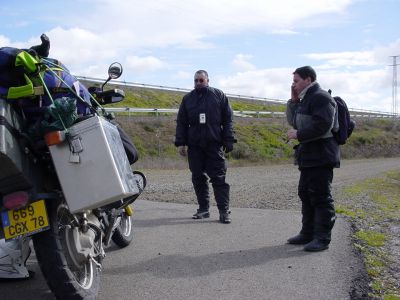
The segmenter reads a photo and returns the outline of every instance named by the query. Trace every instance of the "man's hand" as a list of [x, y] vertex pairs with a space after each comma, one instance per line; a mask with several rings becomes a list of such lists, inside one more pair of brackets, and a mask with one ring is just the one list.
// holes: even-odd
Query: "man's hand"
[[299, 100], [300, 100], [298, 95], [294, 88], [294, 86], [292, 83], [291, 88], [291, 101], [294, 102], [299, 102]]
[[225, 153], [228, 153], [232, 151], [233, 149], [233, 143], [229, 142], [225, 142], [223, 145], [223, 149]]
[[187, 147], [185, 146], [179, 146], [178, 149], [179, 154], [182, 156], [187, 156]]
[[287, 136], [289, 140], [293, 139], [297, 139], [297, 130], [295, 129], [289, 129], [287, 133]]

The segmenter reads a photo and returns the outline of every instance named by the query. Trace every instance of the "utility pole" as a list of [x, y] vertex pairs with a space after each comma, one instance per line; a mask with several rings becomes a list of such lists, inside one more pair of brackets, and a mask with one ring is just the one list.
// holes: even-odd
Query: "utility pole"
[[396, 61], [399, 56], [400, 55], [395, 55], [397, 56], [389, 56], [393, 58], [393, 64], [390, 66], [393, 66], [393, 70], [392, 89], [392, 113], [394, 117], [396, 117], [398, 112], [397, 101], [397, 65], [398, 65]]

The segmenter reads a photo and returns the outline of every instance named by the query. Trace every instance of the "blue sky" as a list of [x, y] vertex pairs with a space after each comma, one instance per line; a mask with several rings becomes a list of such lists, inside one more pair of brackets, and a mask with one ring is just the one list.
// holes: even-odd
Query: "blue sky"
[[[0, 46], [10, 46], [24, 48], [40, 43], [40, 33], [46, 33], [51, 41], [50, 56], [59, 59], [76, 75], [104, 78], [109, 64], [117, 60], [124, 65], [123, 81], [186, 88], [193, 87], [193, 74], [198, 68], [209, 71], [210, 85], [223, 89], [226, 93], [279, 99], [289, 98], [293, 71], [297, 66], [310, 65], [316, 69], [319, 82], [324, 89], [333, 89], [333, 94], [342, 96], [350, 107], [392, 112], [392, 105], [393, 55], [400, 55], [400, 0], [310, 0], [306, 1], [290, 0], [201, 0], [146, 0], [78, 0], [62, 1], [56, 0], [26, 1], [19, 0], [9, 1], [1, 0], [0, 12], [2, 23], [0, 30]], [[397, 61], [400, 65], [400, 56]]]

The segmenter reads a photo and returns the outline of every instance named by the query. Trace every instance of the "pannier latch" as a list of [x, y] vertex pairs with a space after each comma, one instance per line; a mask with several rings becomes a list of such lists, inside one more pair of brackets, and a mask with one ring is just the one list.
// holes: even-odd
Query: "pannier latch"
[[82, 139], [78, 136], [75, 136], [69, 140], [70, 150], [71, 151], [70, 154], [69, 162], [74, 163], [80, 163], [80, 158], [79, 153], [83, 151], [83, 146], [81, 140]]

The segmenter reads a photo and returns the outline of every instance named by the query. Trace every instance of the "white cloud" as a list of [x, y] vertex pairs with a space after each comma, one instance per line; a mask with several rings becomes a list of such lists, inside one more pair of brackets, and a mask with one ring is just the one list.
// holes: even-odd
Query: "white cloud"
[[254, 71], [239, 72], [233, 75], [218, 79], [215, 85], [223, 89], [226, 93], [260, 97], [266, 97], [276, 99], [287, 99], [290, 95], [290, 86], [292, 78], [291, 75], [293, 71], [292, 69], [282, 68], [274, 68], [274, 69], [252, 70]]
[[387, 68], [382, 67], [370, 70], [362, 71], [345, 72], [340, 70], [332, 71], [323, 71], [318, 74], [319, 81], [324, 89], [332, 89], [334, 95], [339, 95], [345, 99], [350, 107], [357, 108], [365, 108], [369, 107], [370, 109], [390, 111], [391, 99], [391, 82], [390, 73]]
[[232, 63], [233, 66], [240, 71], [248, 71], [255, 70], [256, 68], [254, 65], [249, 62], [249, 61], [252, 57], [252, 55], [238, 54], [237, 54], [233, 60]]
[[[339, 95], [345, 99], [350, 107], [357, 108], [367, 108], [382, 111], [391, 111], [392, 99], [391, 95], [392, 89], [392, 67], [388, 66], [390, 61], [389, 53], [400, 53], [400, 40], [383, 47], [374, 48], [368, 51], [343, 52], [331, 53], [316, 53], [306, 54], [305, 56], [322, 64], [313, 64], [317, 72], [317, 80], [324, 89], [332, 89], [334, 95]], [[252, 70], [244, 72], [239, 72], [233, 75], [224, 77], [220, 77], [217, 83], [225, 92], [229, 93], [272, 98], [285, 100], [289, 97], [289, 89], [291, 82], [293, 69], [283, 68]]]
[[[68, 5], [68, 9], [63, 10], [63, 18], [51, 18], [46, 10], [36, 10], [35, 18], [28, 21], [32, 24], [36, 20], [44, 20], [58, 25], [46, 31], [51, 40], [51, 55], [58, 58], [64, 62], [75, 72], [85, 71], [83, 65], [100, 66], [102, 61], [121, 60], [127, 59], [132, 51], [154, 48], [163, 49], [170, 47], [194, 49], [202, 49], [215, 47], [209, 39], [224, 34], [239, 33], [249, 31], [255, 31], [274, 34], [291, 34], [303, 26], [319, 26], [318, 21], [326, 22], [334, 18], [318, 18], [318, 16], [341, 13], [356, 0], [313, 0], [302, 2], [295, 0], [281, 0], [278, 5], [275, 0], [222, 0], [218, 1], [210, 0], [195, 0], [191, 1], [181, 0], [148, 1], [102, 0], [91, 1], [83, 0], [77, 0], [74, 5]], [[37, 36], [37, 40], [23, 41], [25, 48], [40, 41]], [[317, 21], [310, 25], [303, 21], [311, 17]], [[79, 6], [79, 10], [74, 9]]]
[[186, 71], [178, 71], [173, 77], [177, 79], [192, 79], [194, 75], [195, 74]]
[[390, 57], [394, 55], [400, 55], [400, 39], [397, 39], [397, 40], [391, 43], [387, 46], [380, 46], [375, 48], [374, 50], [374, 54], [376, 58], [379, 62], [386, 62], [388, 61], [388, 57]]
[[[210, 0], [195, 1], [177, 0], [151, 1], [100, 0], [87, 2], [82, 0], [82, 5], [90, 3], [89, 7], [80, 8], [82, 13], [69, 15], [69, 11], [64, 11], [65, 16], [57, 22], [68, 32], [70, 24], [87, 32], [94, 33], [103, 40], [103, 48], [126, 46], [133, 47], [165, 47], [174, 45], [184, 47], [208, 47], [212, 45], [203, 39], [213, 36], [235, 32], [244, 32], [249, 30], [262, 31], [266, 33], [283, 34], [294, 34], [294, 28], [298, 29], [304, 27], [319, 27], [321, 23], [333, 22], [335, 18], [326, 18], [330, 14], [336, 14], [345, 10], [355, 0], [313, 0], [300, 2], [296, 0], [281, 0], [278, 5], [275, 0], [222, 0], [218, 1]], [[313, 18], [313, 23], [304, 21], [309, 18]]]
[[344, 67], [349, 68], [355, 66], [372, 66], [377, 65], [377, 61], [375, 59], [373, 51], [359, 51], [357, 52], [348, 52], [326, 53], [312, 53], [304, 55], [307, 58], [318, 61], [323, 61], [323, 68], [333, 68]]
[[[132, 69], [137, 75], [160, 70], [171, 72], [169, 78], [161, 78], [159, 84], [163, 84], [172, 78], [177, 80], [193, 78], [193, 62], [205, 52], [211, 66], [214, 50], [221, 51], [220, 40], [227, 40], [242, 33], [250, 36], [262, 33], [262, 35], [279, 35], [283, 40], [299, 33], [306, 38], [319, 34], [311, 30], [337, 26], [349, 21], [349, 7], [362, 0], [312, 0], [308, 1], [284, 0], [277, 2], [273, 0], [194, 0], [190, 1], [182, 0], [145, 1], [133, 0], [75, 0], [74, 5], [66, 4], [69, 8], [74, 7], [79, 9], [63, 9], [63, 19], [55, 16], [46, 31], [51, 40], [51, 56], [58, 58], [67, 65], [74, 74], [96, 77], [104, 77], [109, 63], [116, 61], [124, 62], [125, 76]], [[388, 45], [379, 45], [378, 37], [371, 40], [370, 33], [377, 29], [377, 25], [370, 19], [359, 26], [366, 35], [358, 51], [313, 52], [302, 54], [301, 59], [314, 66], [318, 72], [318, 79], [324, 88], [331, 88], [350, 102], [350, 106], [361, 107], [368, 105], [380, 110], [390, 110], [391, 94], [391, 55], [400, 55], [400, 39]], [[256, 52], [252, 53], [249, 44], [243, 51], [238, 44], [235, 59], [219, 64], [217, 70], [229, 70], [229, 63], [234, 67], [236, 73], [218, 75], [214, 82], [216, 87], [221, 87], [225, 92], [272, 98], [288, 99], [293, 69], [298, 66], [292, 66], [293, 56], [279, 68], [265, 68], [258, 65]], [[0, 36], [0, 45], [26, 48], [40, 42], [39, 33], [36, 38], [15, 42], [3, 32]], [[34, 19], [29, 19], [30, 28], [35, 26], [35, 19], [44, 22], [51, 21], [47, 10], [38, 10]], [[190, 54], [175, 58], [174, 51]], [[366, 48], [367, 44], [379, 46]], [[233, 47], [242, 41], [232, 43]], [[288, 48], [294, 46], [287, 43]]]
[[303, 56], [312, 60], [319, 61], [323, 62], [320, 68], [335, 68], [344, 67], [349, 69], [353, 67], [357, 67], [362, 66], [362, 67], [381, 66], [387, 65], [391, 56], [396, 55], [400, 55], [400, 39], [385, 46], [381, 46], [362, 51], [326, 53], [311, 53], [303, 55]]
[[11, 43], [9, 39], [9, 38], [6, 37], [2, 35], [0, 35], [0, 47], [9, 46], [11, 45]]
[[165, 67], [167, 63], [165, 63], [159, 59], [152, 56], [143, 57], [133, 56], [128, 56], [126, 59], [126, 68], [131, 69], [136, 72], [154, 71]]
[[[390, 111], [391, 103], [391, 91], [390, 87], [391, 79], [386, 69], [377, 69], [370, 71], [347, 72], [327, 70], [321, 70], [316, 67], [318, 81], [323, 89], [332, 89], [334, 95], [338, 95], [345, 99], [349, 106], [355, 108], [367, 108], [380, 111]], [[240, 72], [234, 75], [223, 78], [219, 78], [215, 85], [230, 94], [235, 94], [284, 100], [289, 99], [290, 95], [290, 87], [293, 69], [283, 68], [276, 68], [244, 72]]]

